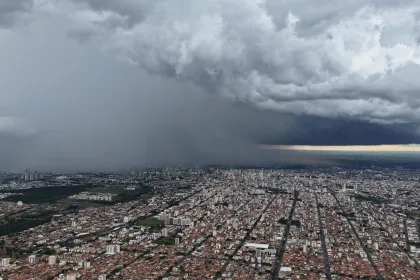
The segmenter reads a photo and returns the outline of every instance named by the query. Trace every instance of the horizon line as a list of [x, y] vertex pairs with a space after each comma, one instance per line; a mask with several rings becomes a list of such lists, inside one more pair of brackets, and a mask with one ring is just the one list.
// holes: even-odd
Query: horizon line
[[420, 144], [383, 144], [381, 145], [322, 145], [318, 146], [314, 145], [260, 145], [261, 148], [269, 150], [281, 150], [304, 151], [354, 151], [377, 152], [420, 152]]

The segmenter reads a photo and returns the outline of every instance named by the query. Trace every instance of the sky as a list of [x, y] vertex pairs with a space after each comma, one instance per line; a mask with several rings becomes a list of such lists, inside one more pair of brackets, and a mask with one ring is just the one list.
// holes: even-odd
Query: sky
[[403, 145], [399, 145], [345, 145], [325, 146], [303, 145], [262, 145], [262, 148], [267, 149], [278, 150], [276, 149], [285, 150], [308, 151], [325, 151], [348, 152], [401, 152], [420, 152], [420, 144], [413, 144]]
[[420, 2], [413, 0], [355, 0], [343, 1], [320, 0], [315, 4], [310, 0], [177, 0], [0, 0], [0, 165], [0, 169], [77, 170], [120, 170], [158, 164], [254, 164], [282, 161], [320, 162], [318, 158], [309, 158], [297, 153], [261, 150], [258, 145], [352, 146], [391, 145], [420, 143], [420, 79]]

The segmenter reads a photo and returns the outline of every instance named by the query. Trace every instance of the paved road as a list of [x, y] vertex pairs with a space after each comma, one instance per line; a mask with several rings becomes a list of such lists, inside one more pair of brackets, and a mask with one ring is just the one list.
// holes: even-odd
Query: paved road
[[233, 258], [244, 245], [247, 240], [249, 239], [250, 235], [257, 225], [261, 219], [263, 214], [265, 213], [272, 203], [277, 197], [276, 195], [266, 206], [262, 212], [252, 226], [247, 232], [245, 236], [242, 240], [241, 242], [235, 250], [228, 258], [228, 259], [217, 274], [215, 275], [214, 280], [221, 276], [226, 270]]
[[317, 194], [315, 194], [315, 199], [317, 210], [319, 227], [321, 240], [324, 258], [325, 273], [326, 275], [327, 280], [332, 280], [331, 276], [330, 265], [328, 254], [327, 246], [326, 246], [324, 229], [322, 220], [321, 218], [321, 214], [319, 205], [318, 198]]
[[[173, 268], [181, 263], [186, 259], [192, 255], [192, 253], [211, 237], [212, 237], [212, 234], [210, 234], [205, 237], [204, 238], [200, 243], [196, 245], [184, 256], [175, 261], [175, 263], [170, 267], [168, 269], [162, 276], [158, 277], [158, 280], [162, 279], [169, 276], [172, 272]], [[250, 202], [253, 198], [252, 198], [249, 200], [240, 207], [233, 212], [236, 214], [238, 212]], [[203, 214], [200, 218], [201, 221], [206, 215], [207, 214]]]
[[406, 248], [407, 252], [410, 252], [410, 247], [408, 233], [407, 221], [404, 217], [404, 228], [405, 236]]
[[279, 278], [279, 274], [281, 266], [282, 260], [286, 247], [292, 221], [297, 201], [298, 201], [299, 193], [298, 191], [295, 191], [294, 194], [293, 204], [289, 213], [288, 221], [280, 244], [276, 251], [276, 261], [273, 267], [271, 279], [274, 280], [278, 280]]
[[[381, 230], [381, 232], [386, 232], [388, 236], [387, 237], [391, 239], [393, 243], [396, 243], [400, 250], [405, 253], [410, 260], [414, 261], [417, 267], [420, 267], [420, 265], [416, 259], [414, 259], [408, 252], [410, 251], [405, 251], [405, 249], [404, 247], [399, 245], [397, 241], [397, 240], [394, 239], [392, 235], [375, 216], [370, 214], [368, 210], [364, 206], [360, 204], [363, 209], [372, 217], [379, 226]], [[408, 243], [408, 234], [406, 237]], [[409, 246], [408, 244], [407, 242], [407, 246]]]
[[[364, 250], [371, 265], [376, 274], [377, 278], [377, 279], [382, 280], [384, 279], [382, 275], [376, 265], [370, 253], [367, 249], [367, 248], [363, 243], [353, 224], [347, 216], [344, 216], [351, 227], [353, 232], [357, 239], [360, 245], [363, 249]], [[329, 190], [331, 194], [334, 198], [341, 209], [344, 211], [344, 209], [340, 202], [333, 191], [330, 188]]]
[[[122, 223], [122, 224], [115, 226], [110, 227], [108, 228], [104, 228], [86, 235], [87, 236], [100, 235], [104, 235], [109, 233], [121, 227], [127, 226], [130, 224], [128, 223]], [[163, 209], [159, 213], [155, 213], [147, 216], [138, 216], [133, 222], [153, 217], [164, 211], [169, 208], [173, 205], [169, 205]], [[202, 189], [192, 193], [184, 198], [182, 198], [177, 202], [181, 202], [185, 200], [186, 200], [196, 194], [203, 191], [205, 189]], [[98, 254], [93, 257], [89, 259], [87, 259], [87, 261], [91, 261], [105, 254], [105, 252]], [[57, 244], [63, 244], [66, 242], [71, 242], [78, 238], [74, 237], [71, 238]], [[58, 276], [60, 274], [65, 273], [70, 269], [64, 269], [56, 274], [55, 276]], [[137, 257], [132, 260], [127, 266], [127, 264], [122, 267], [124, 268], [132, 263], [140, 257]], [[108, 276], [107, 274], [108, 277], [114, 275], [116, 271], [112, 271]], [[144, 199], [140, 199], [142, 200], [136, 205], [140, 205], [140, 204], [145, 202]]]

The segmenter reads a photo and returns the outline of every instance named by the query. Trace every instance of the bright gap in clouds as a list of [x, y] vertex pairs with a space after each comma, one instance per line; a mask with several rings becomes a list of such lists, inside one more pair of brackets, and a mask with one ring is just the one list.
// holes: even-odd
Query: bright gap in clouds
[[349, 146], [321, 146], [299, 145], [263, 145], [262, 148], [269, 150], [285, 150], [308, 151], [346, 151], [353, 152], [351, 151], [358, 152], [420, 152], [420, 144], [412, 144], [408, 145], [371, 145]]

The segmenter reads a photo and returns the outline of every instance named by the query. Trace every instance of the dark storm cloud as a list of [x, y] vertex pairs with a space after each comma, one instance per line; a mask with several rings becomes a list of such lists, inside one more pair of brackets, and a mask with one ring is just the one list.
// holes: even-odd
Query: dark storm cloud
[[[418, 15], [420, 8], [418, 1], [405, 0], [401, 1], [322, 1], [314, 6], [313, 1], [304, 0], [294, 1], [219, 0], [215, 1], [106, 1], [79, 0], [80, 15], [76, 21], [103, 38], [121, 56], [152, 73], [193, 82], [210, 92], [247, 103], [259, 108], [276, 110], [285, 113], [310, 115], [329, 118], [347, 118], [377, 123], [395, 123], [416, 122], [420, 120], [420, 104], [417, 92], [420, 88], [420, 84], [414, 76], [420, 73], [420, 53], [418, 43]], [[109, 28], [112, 16], [122, 19], [118, 28]]]
[[30, 12], [32, 10], [33, 6], [33, 0], [0, 0], [0, 28], [3, 27], [10, 27], [15, 23], [16, 17], [22, 15], [22, 13]]
[[366, 122], [349, 120], [336, 120], [308, 117], [302, 117], [295, 121], [298, 125], [289, 131], [287, 137], [278, 135], [274, 132], [267, 132], [266, 126], [262, 126], [260, 132], [256, 135], [261, 143], [276, 145], [320, 145], [324, 146], [343, 145], [370, 145], [395, 144], [406, 144], [419, 143], [420, 139], [417, 125], [411, 124], [391, 125], [380, 125]]
[[53, 1], [34, 1], [36, 8], [51, 6], [50, 12], [72, 20], [74, 27], [70, 27], [69, 34], [83, 42], [94, 36], [100, 38], [106, 49], [114, 51], [118, 56], [154, 74], [194, 83], [209, 92], [246, 103], [258, 108], [278, 110], [282, 113], [330, 118], [346, 118], [384, 124], [414, 122], [420, 121], [420, 102], [416, 93], [420, 88], [420, 82], [415, 78], [420, 72], [420, 55], [418, 37], [420, 4], [414, 0], [392, 1], [369, 0], [335, 1], [322, 0], [315, 5], [313, 1], [235, 0], [172, 1], [132, 0], [111, 1], [105, 0], [67, 0]]
[[[420, 119], [419, 73], [420, 56], [418, 43], [419, 33], [419, 1], [319, 1], [316, 5], [310, 0], [200, 0], [159, 1], [123, 0], [62, 0], [0, 1], [0, 16], [6, 23], [0, 24], [0, 85], [0, 136], [17, 137], [19, 141], [2, 140], [0, 166], [71, 169], [109, 169], [169, 163], [248, 163], [286, 161], [317, 162], [313, 159], [303, 158], [297, 154], [277, 154], [256, 149], [255, 144], [385, 144], [418, 142], [416, 122]], [[28, 26], [10, 27], [29, 14]], [[115, 57], [128, 63], [114, 62]]]

